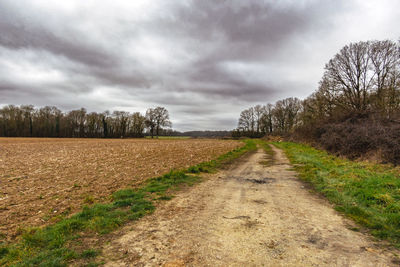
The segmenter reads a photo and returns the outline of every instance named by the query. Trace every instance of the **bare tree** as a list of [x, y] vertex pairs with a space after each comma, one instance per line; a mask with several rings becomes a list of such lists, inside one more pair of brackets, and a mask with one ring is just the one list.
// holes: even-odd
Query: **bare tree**
[[300, 99], [295, 98], [285, 98], [287, 99], [280, 100], [276, 102], [273, 112], [274, 118], [276, 124], [275, 128], [282, 134], [290, 132], [297, 123], [298, 115], [302, 107]]
[[239, 129], [241, 129], [244, 131], [249, 132], [252, 134], [254, 133], [255, 123], [256, 123], [255, 120], [254, 108], [252, 106], [251, 108], [244, 110], [241, 112], [238, 124]]
[[333, 91], [333, 94], [339, 94], [344, 97], [341, 99], [346, 102], [344, 106], [350, 108], [351, 112], [363, 113], [367, 110], [368, 104], [368, 94], [372, 87], [375, 74], [370, 71], [370, 42], [359, 42], [357, 43], [352, 43], [342, 48], [338, 54], [326, 64], [325, 68], [326, 70], [324, 79], [327, 79], [332, 85], [329, 89]]
[[255, 125], [256, 131], [256, 132], [259, 136], [260, 132], [261, 124], [262, 117], [264, 113], [264, 106], [258, 105], [257, 104], [254, 108], [254, 118], [256, 126]]
[[[89, 113], [84, 108], [64, 113], [56, 107], [47, 106], [40, 108], [35, 108], [31, 105], [21, 106], [8, 105], [0, 109], [0, 136], [15, 137], [79, 137], [100, 138], [143, 137], [146, 124], [146, 118], [138, 112], [132, 114], [124, 111], [115, 111], [111, 113], [107, 111], [100, 113], [93, 112]], [[148, 116], [152, 118], [153, 122], [153, 127], [151, 132], [155, 132], [156, 128], [161, 132], [161, 127], [170, 126], [169, 115], [165, 108], [159, 107], [155, 109], [149, 109]]]
[[154, 130], [156, 126], [156, 120], [155, 113], [153, 108], [149, 108], [146, 112], [145, 119], [146, 117], [145, 124], [147, 128], [148, 128], [151, 135], [151, 138], [154, 138]]
[[265, 106], [263, 106], [263, 113], [261, 119], [261, 127], [260, 125], [261, 131], [265, 134], [271, 134], [273, 131], [273, 110], [274, 106], [272, 104], [268, 104]]
[[163, 127], [171, 127], [172, 125], [172, 124], [169, 118], [169, 114], [168, 110], [163, 107], [157, 107], [153, 110], [154, 114], [155, 122], [156, 135], [158, 139], [160, 129]]
[[133, 137], [143, 137], [143, 130], [144, 132], [146, 118], [138, 112], [135, 112], [135, 113], [131, 115], [130, 132], [130, 136]]
[[375, 73], [375, 82], [374, 80], [375, 89], [373, 102], [378, 110], [379, 110], [387, 116], [390, 116], [391, 112], [387, 109], [391, 106], [389, 102], [393, 102], [393, 90], [396, 86], [396, 81], [398, 78], [398, 69], [400, 62], [400, 55], [399, 48], [395, 42], [388, 40], [384, 41], [375, 41], [371, 43], [371, 49], [369, 50], [369, 54], [371, 61], [371, 68]]

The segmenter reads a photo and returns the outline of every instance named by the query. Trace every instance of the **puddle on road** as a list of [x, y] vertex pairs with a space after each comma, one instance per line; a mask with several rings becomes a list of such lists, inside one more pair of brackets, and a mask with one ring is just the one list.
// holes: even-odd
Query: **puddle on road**
[[275, 180], [274, 178], [264, 178], [262, 179], [245, 179], [245, 181], [247, 181], [258, 184], [268, 184], [276, 181]]

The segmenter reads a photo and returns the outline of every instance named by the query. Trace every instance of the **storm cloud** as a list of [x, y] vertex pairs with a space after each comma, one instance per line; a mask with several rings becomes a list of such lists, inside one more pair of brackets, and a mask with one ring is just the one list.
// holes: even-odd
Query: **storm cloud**
[[54, 105], [66, 111], [84, 106], [90, 111], [119, 110], [144, 112], [148, 107], [163, 106], [169, 109], [174, 128], [178, 130], [233, 129], [241, 109], [258, 104], [272, 103], [279, 99], [292, 96], [304, 98], [316, 89], [325, 64], [341, 47], [350, 42], [364, 40], [385, 39], [398, 40], [400, 36], [400, 2], [395, 0], [343, 1], [302, 0], [264, 1], [168, 1], [162, 0], [64, 1], [24, 0], [18, 1], [6, 0], [0, 2], [0, 105], [15, 104]]

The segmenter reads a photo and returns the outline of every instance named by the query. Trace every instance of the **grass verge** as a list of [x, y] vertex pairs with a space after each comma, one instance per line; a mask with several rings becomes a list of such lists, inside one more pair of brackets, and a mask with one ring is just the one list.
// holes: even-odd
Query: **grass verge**
[[246, 140], [245, 145], [219, 157], [215, 160], [202, 163], [184, 170], [174, 170], [162, 176], [147, 180], [141, 187], [120, 190], [113, 193], [110, 197], [111, 201], [107, 203], [99, 203], [84, 206], [81, 212], [65, 218], [54, 224], [43, 228], [36, 228], [24, 229], [18, 243], [7, 244], [0, 241], [0, 266], [65, 266], [72, 261], [81, 261], [87, 266], [97, 266], [98, 263], [90, 261], [99, 254], [96, 250], [85, 248], [82, 244], [82, 239], [92, 236], [107, 234], [128, 222], [136, 220], [154, 211], [156, 202], [162, 200], [168, 200], [173, 197], [169, 194], [185, 185], [192, 185], [201, 179], [198, 174], [202, 172], [212, 173], [225, 164], [256, 148], [256, 140]]
[[389, 165], [377, 164], [362, 162], [356, 162], [336, 157], [328, 154], [327, 152], [318, 150], [306, 145], [286, 142], [273, 144], [284, 150], [302, 179], [308, 182], [314, 187], [316, 191], [320, 192], [332, 202], [337, 210], [345, 214], [358, 223], [370, 229], [371, 234], [378, 238], [387, 240], [400, 249], [400, 169]]

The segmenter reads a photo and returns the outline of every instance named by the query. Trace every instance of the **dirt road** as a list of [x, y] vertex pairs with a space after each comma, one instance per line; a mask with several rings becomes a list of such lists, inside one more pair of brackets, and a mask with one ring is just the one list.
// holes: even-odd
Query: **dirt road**
[[275, 156], [271, 167], [261, 163], [268, 157], [261, 149], [249, 156], [228, 170], [212, 175], [204, 182], [184, 192], [180, 193], [172, 200], [167, 202], [152, 215], [122, 229], [119, 237], [104, 248], [103, 254], [108, 266], [294, 266], [399, 266], [399, 262], [393, 257], [393, 251], [386, 251], [376, 246], [371, 237], [351, 230], [352, 223], [335, 212], [330, 204], [320, 197], [312, 193], [296, 178], [296, 174], [289, 170], [290, 166], [286, 157], [281, 151], [274, 147]]

